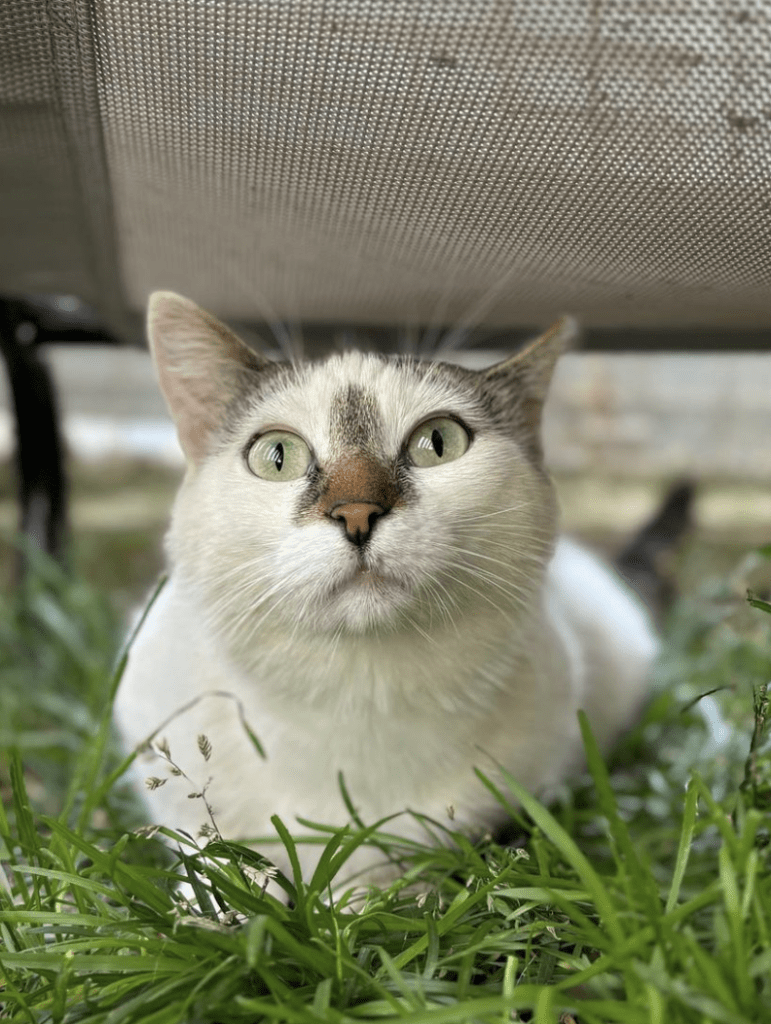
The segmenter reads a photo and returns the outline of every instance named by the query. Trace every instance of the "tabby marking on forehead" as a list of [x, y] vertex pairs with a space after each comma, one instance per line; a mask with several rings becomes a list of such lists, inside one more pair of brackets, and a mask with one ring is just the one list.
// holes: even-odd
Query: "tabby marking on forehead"
[[356, 448], [374, 452], [380, 450], [383, 433], [383, 426], [374, 395], [368, 389], [350, 382], [345, 390], [341, 389], [334, 397], [330, 414], [331, 437], [333, 446], [337, 449]]

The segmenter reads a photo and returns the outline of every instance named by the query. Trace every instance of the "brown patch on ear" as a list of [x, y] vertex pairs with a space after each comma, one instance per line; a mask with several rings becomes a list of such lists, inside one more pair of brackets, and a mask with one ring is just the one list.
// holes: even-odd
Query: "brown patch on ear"
[[557, 359], [578, 339], [579, 329], [576, 321], [570, 317], [563, 317], [525, 348], [510, 358], [491, 367], [480, 374], [481, 388], [495, 415], [505, 420], [514, 430], [538, 463], [542, 461], [540, 434], [541, 414]]
[[181, 445], [189, 462], [198, 463], [210, 452], [213, 437], [226, 423], [228, 409], [252, 389], [259, 374], [274, 364], [255, 353], [221, 322], [189, 300], [170, 292], [156, 292], [151, 295], [148, 306], [148, 337], [161, 388], [176, 425]]

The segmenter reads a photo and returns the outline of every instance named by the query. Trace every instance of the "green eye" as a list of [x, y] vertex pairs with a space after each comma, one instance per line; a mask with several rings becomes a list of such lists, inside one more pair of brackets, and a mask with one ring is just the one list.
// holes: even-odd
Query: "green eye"
[[458, 421], [443, 417], [437, 417], [424, 422], [413, 431], [407, 443], [407, 450], [414, 464], [419, 467], [424, 468], [441, 465], [457, 459], [467, 451], [470, 441], [469, 433]]
[[246, 459], [248, 467], [254, 475], [268, 481], [285, 482], [299, 478], [306, 472], [312, 461], [310, 449], [306, 442], [296, 434], [287, 431], [273, 430], [259, 436], [250, 447]]

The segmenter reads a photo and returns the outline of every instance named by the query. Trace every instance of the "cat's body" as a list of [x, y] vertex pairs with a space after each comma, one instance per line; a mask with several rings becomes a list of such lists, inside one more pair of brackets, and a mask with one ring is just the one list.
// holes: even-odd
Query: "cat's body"
[[[498, 823], [501, 810], [472, 771], [475, 765], [495, 778], [497, 761], [533, 791], [543, 792], [566, 778], [582, 761], [576, 711], [585, 708], [599, 742], [607, 747], [640, 705], [657, 643], [648, 617], [631, 593], [589, 554], [565, 539], [555, 545], [555, 499], [540, 459], [539, 420], [549, 376], [571, 326], [565, 322], [521, 356], [482, 373], [353, 353], [297, 368], [269, 363], [247, 351], [226, 329], [185, 300], [161, 294], [151, 302], [150, 332], [162, 384], [190, 466], [176, 503], [168, 541], [171, 575], [134, 644], [116, 702], [116, 720], [127, 744], [134, 747], [154, 732], [193, 783], [169, 774], [162, 755], [144, 754], [143, 773], [169, 780], [147, 795], [155, 822], [195, 833], [208, 820], [202, 801], [187, 794], [205, 789], [219, 832], [230, 838], [273, 836], [272, 813], [297, 833], [296, 816], [331, 825], [349, 820], [337, 780], [341, 771], [353, 803], [365, 822], [408, 808], [435, 818], [475, 834]], [[405, 814], [388, 824], [392, 832], [425, 837], [415, 819]], [[266, 755], [261, 757], [243, 727], [242, 717], [256, 733]], [[350, 870], [368, 867], [376, 854], [361, 852]], [[212, 747], [205, 762], [197, 738], [203, 733]], [[315, 860], [314, 847], [300, 847], [306, 867]], [[279, 848], [264, 848], [284, 867]]]

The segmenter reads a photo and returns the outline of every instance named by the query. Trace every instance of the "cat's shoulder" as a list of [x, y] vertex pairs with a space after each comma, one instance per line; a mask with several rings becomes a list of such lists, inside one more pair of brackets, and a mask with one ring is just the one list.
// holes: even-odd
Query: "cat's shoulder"
[[156, 588], [148, 608], [148, 602], [133, 612], [127, 662], [118, 695], [119, 701], [125, 699], [131, 701], [137, 693], [156, 694], [164, 700], [177, 689], [190, 685], [191, 677], [201, 675], [213, 661], [207, 631], [202, 628], [200, 612], [191, 599], [187, 588], [173, 574], [160, 588]]

